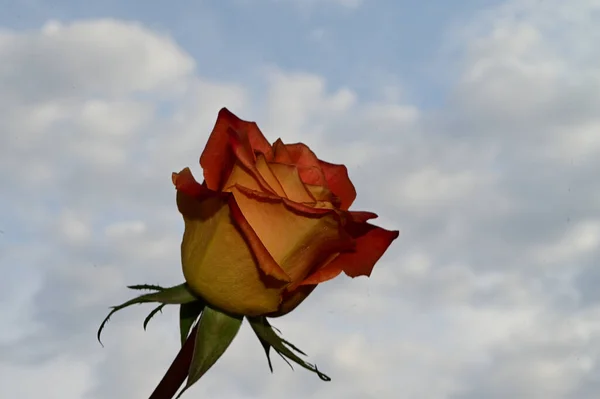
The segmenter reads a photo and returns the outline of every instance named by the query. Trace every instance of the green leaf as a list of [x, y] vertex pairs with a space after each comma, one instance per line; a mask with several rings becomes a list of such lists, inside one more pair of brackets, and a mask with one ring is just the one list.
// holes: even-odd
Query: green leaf
[[195, 339], [195, 345], [186, 385], [176, 398], [178, 398], [190, 387], [202, 377], [216, 362], [222, 355], [228, 347], [238, 332], [244, 317], [238, 316], [232, 316], [212, 308], [207, 305], [203, 312], [199, 322]]
[[145, 331], [147, 326], [147, 325], [150, 320], [156, 313], [161, 312], [162, 312], [162, 308], [166, 305], [165, 304], [161, 304], [148, 314], [143, 323], [143, 327]]
[[[305, 361], [292, 352], [292, 349], [304, 355], [304, 353], [292, 344], [278, 336], [273, 329], [265, 317], [260, 317], [256, 318], [248, 318], [249, 321], [252, 328], [265, 348], [265, 343], [274, 349], [279, 355], [288, 359], [296, 363], [306, 369], [316, 373], [322, 381], [330, 381], [331, 378], [320, 372], [316, 366]], [[271, 364], [267, 349], [265, 349], [270, 366]]]
[[205, 303], [201, 299], [193, 302], [180, 305], [180, 329], [181, 343], [182, 347], [185, 342], [194, 323], [205, 307]]
[[128, 301], [120, 305], [112, 307], [110, 312], [101, 324], [98, 331], [97, 336], [98, 341], [102, 344], [100, 337], [103, 329], [105, 325], [114, 313], [122, 309], [135, 304], [146, 303], [152, 303], [150, 302], [165, 304], [180, 304], [192, 302], [199, 299], [189, 290], [186, 283], [184, 283], [176, 286], [163, 289], [157, 292], [142, 295]]

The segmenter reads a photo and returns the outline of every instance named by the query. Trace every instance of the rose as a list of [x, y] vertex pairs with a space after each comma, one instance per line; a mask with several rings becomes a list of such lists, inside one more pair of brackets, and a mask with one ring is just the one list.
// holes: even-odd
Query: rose
[[199, 380], [225, 352], [236, 335], [245, 316], [259, 339], [271, 366], [270, 350], [316, 374], [324, 381], [330, 381], [329, 377], [297, 355], [298, 349], [275, 332], [266, 318], [284, 315], [300, 304], [319, 284], [335, 277], [343, 271], [349, 276], [370, 275], [375, 264], [398, 235], [398, 231], [388, 231], [367, 222], [378, 215], [368, 212], [356, 212], [348, 210], [357, 195], [344, 166], [320, 161], [304, 143], [284, 145], [280, 139], [270, 145], [255, 123], [241, 120], [226, 109], [222, 109], [200, 159], [204, 172], [204, 183], [198, 184], [187, 167], [172, 176], [177, 192], [177, 204], [186, 224], [180, 251], [185, 283], [170, 287], [144, 284], [128, 286], [132, 290], [151, 290], [112, 308], [98, 329], [98, 341], [106, 323], [115, 312], [135, 304], [152, 303], [160, 304], [144, 319], [144, 329], [152, 317], [167, 305], [180, 305], [179, 325], [182, 348], [150, 398], [173, 398], [183, 382], [188, 380], [180, 395]]
[[322, 161], [304, 144], [285, 144], [279, 139], [271, 146], [254, 122], [243, 121], [224, 108], [219, 113], [217, 120], [200, 160], [205, 181], [199, 185], [188, 168], [172, 175], [177, 192], [177, 204], [186, 224], [181, 249], [183, 274], [190, 289], [213, 306], [229, 313], [251, 316], [280, 316], [292, 310], [306, 298], [318, 284], [333, 278], [343, 271], [349, 276], [370, 275], [375, 264], [399, 233], [383, 229], [366, 222], [378, 216], [374, 213], [348, 211], [356, 196], [355, 188], [349, 178], [346, 167]]

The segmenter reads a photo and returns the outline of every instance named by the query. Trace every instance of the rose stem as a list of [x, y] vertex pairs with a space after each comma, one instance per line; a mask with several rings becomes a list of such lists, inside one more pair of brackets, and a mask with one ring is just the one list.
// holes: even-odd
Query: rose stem
[[150, 399], [172, 399], [175, 395], [188, 376], [188, 371], [191, 363], [195, 342], [195, 338], [197, 325], [190, 333], [187, 339], [169, 368], [156, 388], [149, 398]]

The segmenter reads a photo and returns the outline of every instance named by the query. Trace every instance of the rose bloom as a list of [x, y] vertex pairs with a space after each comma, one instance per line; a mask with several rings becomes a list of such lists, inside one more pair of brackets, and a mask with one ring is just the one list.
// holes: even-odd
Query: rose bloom
[[199, 185], [188, 168], [172, 175], [177, 192], [177, 204], [185, 222], [185, 230], [181, 247], [183, 273], [189, 288], [211, 305], [229, 313], [250, 316], [280, 316], [291, 311], [307, 297], [318, 284], [336, 277], [342, 272], [351, 277], [370, 274], [375, 264], [399, 233], [383, 229], [366, 222], [377, 217], [375, 213], [348, 211], [356, 196], [356, 191], [348, 176], [346, 167], [322, 161], [303, 143], [285, 144], [279, 139], [271, 146], [255, 123], [242, 120], [223, 107], [200, 159], [205, 181]]

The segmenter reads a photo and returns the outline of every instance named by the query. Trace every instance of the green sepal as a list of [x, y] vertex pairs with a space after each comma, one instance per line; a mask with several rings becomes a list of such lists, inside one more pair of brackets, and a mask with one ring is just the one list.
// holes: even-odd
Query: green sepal
[[196, 300], [196, 301], [179, 305], [180, 309], [179, 313], [180, 319], [179, 318], [180, 329], [181, 345], [183, 346], [185, 342], [194, 323], [202, 312], [205, 306], [205, 302], [201, 300]]
[[223, 354], [235, 337], [242, 323], [243, 317], [230, 315], [206, 305], [199, 322], [195, 338], [194, 351], [188, 373], [187, 383], [177, 397], [178, 398], [190, 387], [202, 377], [216, 362]]
[[135, 285], [127, 286], [127, 288], [134, 290], [145, 290], [162, 291], [166, 289], [167, 288], [157, 285], [141, 284], [143, 285]]
[[317, 374], [322, 381], [331, 381], [330, 377], [320, 372], [316, 366], [305, 361], [292, 352], [292, 350], [306, 356], [306, 354], [289, 342], [277, 335], [265, 317], [257, 317], [255, 318], [248, 318], [251, 326], [265, 350], [271, 371], [273, 371], [269, 354], [269, 349], [272, 347], [287, 363], [291, 365], [287, 360], [288, 359], [296, 363], [302, 367]]
[[165, 305], [166, 304], [161, 304], [149, 313], [148, 315], [145, 319], [143, 323], [143, 327], [145, 331], [147, 326], [147, 325], [150, 320], [156, 313], [161, 312], [162, 314], [162, 310]]
[[[113, 314], [122, 309], [135, 304], [148, 303], [159, 303], [164, 305], [169, 304], [182, 304], [192, 302], [198, 300], [198, 297], [193, 294], [189, 289], [186, 283], [184, 283], [173, 287], [165, 288], [154, 286], [131, 286], [128, 288], [137, 289], [153, 289], [148, 287], [160, 288], [159, 291], [139, 296], [120, 305], [112, 307], [111, 311], [101, 324], [97, 333], [97, 338], [102, 346], [102, 343], [100, 338], [103, 328]], [[152, 317], [158, 310], [154, 310], [149, 317]]]
[[268, 361], [268, 365], [271, 372], [272, 373], [273, 373], [273, 369], [272, 364], [270, 357], [270, 353], [271, 345], [265, 340], [259, 336], [257, 335], [258, 338], [264, 350]]

